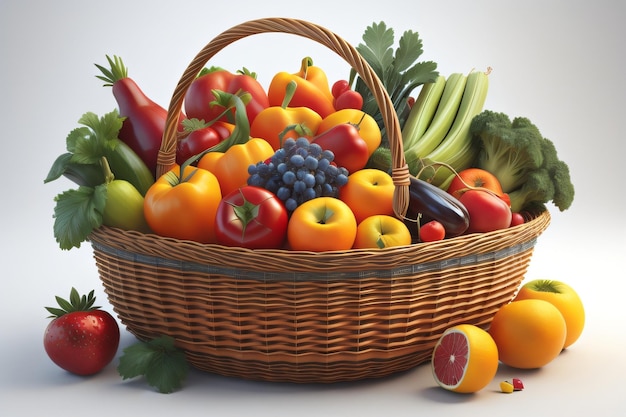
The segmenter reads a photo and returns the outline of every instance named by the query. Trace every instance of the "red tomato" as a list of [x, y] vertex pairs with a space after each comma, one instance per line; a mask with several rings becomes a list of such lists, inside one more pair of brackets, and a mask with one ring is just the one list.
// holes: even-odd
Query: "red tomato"
[[472, 167], [460, 171], [453, 179], [447, 189], [449, 193], [458, 198], [471, 187], [481, 187], [490, 190], [499, 195], [504, 194], [499, 180], [494, 175], [487, 171], [479, 168]]
[[97, 373], [112, 361], [118, 349], [120, 336], [119, 326], [113, 317], [107, 312], [94, 307], [95, 299], [92, 291], [86, 296], [80, 296], [76, 290], [72, 288], [69, 301], [57, 297], [60, 308], [46, 307], [54, 318], [46, 328], [44, 336], [44, 347], [47, 354], [54, 363], [66, 371], [79, 375], [91, 375]]
[[515, 213], [512, 213], [512, 217], [510, 227], [511, 227], [523, 224], [525, 223], [525, 220], [522, 214], [517, 212], [513, 212]]
[[215, 226], [217, 242], [224, 245], [244, 247], [252, 249], [271, 248], [281, 248], [286, 240], [288, 219], [288, 213], [282, 201], [273, 193], [263, 188], [252, 186], [243, 186], [223, 197], [218, 206]]
[[337, 80], [333, 85], [331, 89], [331, 93], [334, 99], [335, 98], [336, 98], [346, 91], [350, 90], [350, 86], [347, 80]]
[[352, 90], [347, 90], [341, 94], [332, 101], [336, 111], [344, 109], [352, 109], [361, 110], [363, 105], [363, 99], [360, 93], [356, 91]]
[[446, 232], [444, 226], [439, 222], [435, 220], [432, 220], [420, 226], [419, 233], [420, 241], [425, 242], [429, 242], [438, 241], [444, 239]]
[[216, 125], [199, 127], [189, 132], [187, 136], [183, 138], [178, 142], [177, 147], [176, 160], [177, 164], [181, 165], [190, 158], [201, 153], [206, 150], [216, 145], [229, 136], [231, 132], [226, 128], [217, 124]]
[[466, 233], [487, 232], [506, 228], [510, 227], [512, 215], [510, 208], [501, 198], [491, 192], [478, 189], [465, 191], [458, 200], [466, 207], [469, 214], [470, 222]]
[[361, 94], [351, 89], [347, 80], [338, 80], [333, 85], [331, 91], [333, 98], [333, 105], [336, 111], [344, 109], [352, 109], [361, 110], [363, 105], [363, 99]]
[[369, 151], [367, 142], [360, 136], [359, 130], [353, 123], [342, 123], [334, 126], [313, 138], [313, 142], [316, 143], [324, 149], [334, 152], [334, 161], [339, 167], [343, 167], [347, 169], [350, 174], [364, 168], [369, 158]]

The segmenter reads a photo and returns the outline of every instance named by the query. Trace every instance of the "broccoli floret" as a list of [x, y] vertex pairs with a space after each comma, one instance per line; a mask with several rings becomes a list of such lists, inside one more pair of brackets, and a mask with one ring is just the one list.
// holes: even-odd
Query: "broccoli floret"
[[544, 139], [542, 143], [544, 158], [544, 162], [543, 166], [547, 171], [551, 180], [554, 185], [554, 193], [552, 201], [556, 207], [563, 211], [569, 208], [573, 201], [575, 192], [574, 187], [571, 181], [569, 166], [563, 161], [559, 159], [558, 154], [553, 142], [548, 139]]
[[559, 159], [554, 143], [541, 135], [539, 129], [526, 118], [518, 117], [511, 121], [506, 114], [485, 110], [474, 118], [471, 128], [472, 137], [479, 149], [476, 166], [494, 174], [500, 182], [504, 192], [509, 193], [512, 211], [533, 210], [543, 207], [545, 203], [552, 201], [562, 212], [570, 207], [574, 198], [574, 187], [571, 181], [568, 165]]
[[537, 128], [526, 118], [517, 118], [512, 121], [506, 114], [485, 110], [473, 119], [470, 130], [471, 134], [479, 149], [476, 165], [494, 174], [500, 181], [503, 191], [507, 193], [519, 187], [524, 183], [527, 172], [539, 168], [543, 162], [543, 153], [541, 147], [542, 136]]
[[551, 180], [550, 175], [546, 169], [542, 168], [529, 172], [526, 179], [522, 186], [508, 193], [511, 205], [511, 211], [516, 212], [520, 212], [528, 207], [529, 202], [547, 202], [553, 199], [555, 194], [555, 187]]

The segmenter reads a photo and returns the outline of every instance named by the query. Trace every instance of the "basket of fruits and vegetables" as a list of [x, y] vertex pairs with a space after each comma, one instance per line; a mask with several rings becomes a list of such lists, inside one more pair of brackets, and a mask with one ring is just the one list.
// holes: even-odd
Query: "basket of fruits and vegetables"
[[[68, 152], [56, 160], [46, 181], [65, 176], [78, 185], [56, 197], [54, 233], [63, 250], [88, 242], [92, 246], [97, 269], [109, 301], [124, 326], [141, 341], [169, 336], [195, 368], [219, 374], [261, 380], [303, 382], [333, 382], [379, 377], [406, 370], [430, 359], [433, 348], [444, 331], [455, 324], [488, 325], [499, 308], [510, 301], [519, 289], [538, 237], [550, 224], [549, 201], [565, 211], [574, 197], [567, 164], [559, 160], [553, 144], [527, 119], [485, 109], [490, 70], [440, 75], [434, 62], [418, 62], [423, 47], [417, 32], [404, 32], [398, 50], [392, 50], [393, 31], [382, 22], [368, 27], [357, 48], [326, 28], [298, 19], [270, 18], [244, 22], [217, 35], [193, 59], [176, 85], [168, 109], [151, 101], [133, 81], [119, 56], [110, 57], [97, 76], [111, 86], [119, 108], [101, 117], [87, 112], [68, 136]], [[249, 70], [234, 72], [206, 64], [223, 48], [247, 36], [274, 32], [305, 37], [337, 53], [348, 65], [345, 80], [330, 80], [309, 56], [294, 57], [294, 65], [275, 74], [269, 86], [263, 86]]]

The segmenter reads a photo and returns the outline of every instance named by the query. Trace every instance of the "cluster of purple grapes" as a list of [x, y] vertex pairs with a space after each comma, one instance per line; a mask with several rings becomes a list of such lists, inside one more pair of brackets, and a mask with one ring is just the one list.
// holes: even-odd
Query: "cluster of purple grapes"
[[262, 187], [276, 194], [284, 203], [287, 210], [292, 213], [300, 204], [317, 197], [324, 196], [338, 197], [338, 188], [348, 183], [348, 172], [345, 168], [335, 166], [332, 162], [335, 156], [331, 151], [325, 150], [315, 143], [310, 143], [307, 138], [301, 137], [297, 139], [288, 138], [267, 162], [260, 162], [255, 165], [250, 165], [248, 169], [249, 176], [247, 184]]

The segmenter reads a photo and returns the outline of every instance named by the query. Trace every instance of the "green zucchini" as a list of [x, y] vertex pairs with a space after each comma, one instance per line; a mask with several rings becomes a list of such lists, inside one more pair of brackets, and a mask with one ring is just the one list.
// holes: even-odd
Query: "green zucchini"
[[108, 147], [105, 154], [115, 179], [125, 180], [132, 184], [143, 197], [146, 193], [155, 181], [155, 178], [141, 158], [125, 143], [115, 138], [115, 146]]

